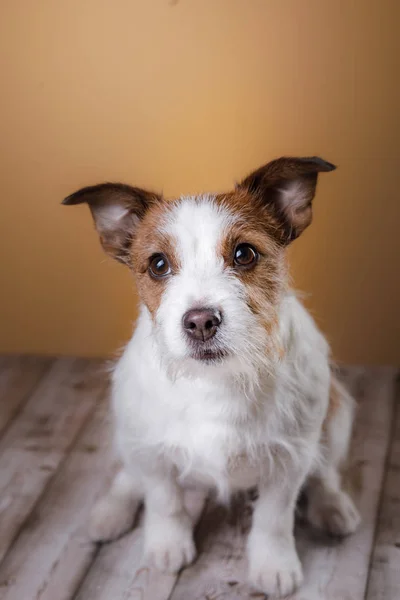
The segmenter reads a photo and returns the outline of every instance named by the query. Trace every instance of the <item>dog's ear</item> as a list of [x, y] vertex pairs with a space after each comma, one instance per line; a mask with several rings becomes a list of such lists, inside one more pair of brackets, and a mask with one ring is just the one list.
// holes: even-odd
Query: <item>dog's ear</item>
[[123, 263], [127, 262], [129, 248], [137, 227], [140, 221], [150, 207], [161, 200], [160, 196], [142, 189], [119, 183], [105, 183], [93, 186], [86, 187], [65, 198], [62, 203], [66, 205], [72, 205], [87, 203], [91, 211], [103, 248], [109, 255]]
[[318, 173], [331, 171], [335, 169], [334, 165], [318, 157], [295, 158], [291, 157], [281, 157], [261, 167], [249, 175], [239, 184], [239, 188], [245, 189], [253, 195], [273, 212], [279, 226], [279, 236], [282, 242], [287, 243], [298, 237], [311, 222], [312, 218], [312, 201], [315, 195]]

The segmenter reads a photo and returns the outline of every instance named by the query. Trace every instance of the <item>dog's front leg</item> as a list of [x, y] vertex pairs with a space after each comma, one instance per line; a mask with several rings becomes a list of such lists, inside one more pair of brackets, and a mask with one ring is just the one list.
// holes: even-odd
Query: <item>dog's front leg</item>
[[158, 570], [175, 573], [194, 560], [196, 553], [193, 537], [193, 523], [184, 506], [183, 499], [183, 490], [178, 484], [173, 473], [161, 468], [143, 475], [143, 480], [145, 491], [144, 549], [145, 556]]
[[281, 597], [293, 593], [302, 583], [302, 568], [295, 547], [293, 530], [295, 506], [300, 488], [306, 476], [306, 469], [301, 474], [291, 467], [287, 472], [277, 468], [270, 482], [260, 486], [259, 497], [254, 511], [252, 528], [248, 540], [248, 554], [250, 583], [269, 597]]

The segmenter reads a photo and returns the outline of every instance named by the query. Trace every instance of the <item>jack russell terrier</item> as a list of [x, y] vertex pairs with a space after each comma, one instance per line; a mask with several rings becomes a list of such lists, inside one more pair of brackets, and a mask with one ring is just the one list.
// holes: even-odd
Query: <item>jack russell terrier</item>
[[247, 544], [250, 583], [273, 598], [289, 595], [302, 583], [302, 570], [293, 537], [295, 505], [301, 491], [307, 493], [307, 518], [313, 526], [342, 537], [354, 531], [361, 519], [349, 495], [342, 488], [340, 471], [347, 454], [353, 419], [354, 401], [332, 373], [328, 343], [289, 286], [286, 249], [310, 224], [318, 173], [333, 171], [335, 166], [317, 157], [301, 158], [282, 157], [254, 171], [228, 193], [199, 195], [168, 200], [160, 195], [121, 183], [106, 183], [81, 189], [64, 200], [65, 205], [88, 203], [104, 250], [132, 270], [142, 304], [136, 329], [114, 371], [112, 393], [118, 451], [123, 464], [107, 495], [94, 507], [90, 525], [92, 539], [105, 541], [117, 538], [132, 526], [138, 504], [145, 500], [145, 554], [160, 570], [176, 572], [194, 560], [193, 524], [183, 505], [183, 485], [190, 480], [217, 490], [220, 498], [226, 501], [232, 491], [258, 486], [259, 495]]

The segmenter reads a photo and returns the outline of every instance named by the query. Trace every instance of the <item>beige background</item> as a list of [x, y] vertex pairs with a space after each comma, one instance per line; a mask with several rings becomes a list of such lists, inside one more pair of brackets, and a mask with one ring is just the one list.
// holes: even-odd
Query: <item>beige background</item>
[[310, 293], [307, 302], [332, 342], [336, 356], [343, 361], [400, 364], [399, 323], [399, 172], [400, 168], [399, 109], [400, 3], [395, 0], [179, 0], [3, 0], [0, 8], [1, 100], [1, 201], [0, 224], [1, 264], [1, 350], [88, 355], [107, 355], [128, 339], [136, 303], [129, 271], [103, 257], [86, 208], [61, 208], [60, 199], [81, 186], [108, 180], [120, 180], [173, 194], [223, 189], [258, 165], [282, 154], [318, 154], [341, 167], [334, 173], [321, 177], [313, 227], [293, 246], [292, 261], [296, 286]]

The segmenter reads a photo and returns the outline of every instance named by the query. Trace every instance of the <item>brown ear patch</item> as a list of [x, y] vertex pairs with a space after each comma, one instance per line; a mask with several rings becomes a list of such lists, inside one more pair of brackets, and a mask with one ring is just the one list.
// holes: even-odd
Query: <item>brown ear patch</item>
[[259, 203], [275, 217], [278, 227], [276, 232], [280, 243], [286, 244], [298, 237], [311, 222], [312, 218], [312, 202], [316, 189], [318, 173], [333, 171], [336, 166], [318, 157], [306, 157], [302, 158], [288, 157], [283, 157], [272, 161], [253, 172], [240, 183], [238, 187], [247, 191]]
[[154, 193], [122, 183], [104, 183], [98, 185], [86, 187], [69, 196], [63, 201], [63, 205], [74, 205], [84, 203], [88, 204], [104, 250], [111, 256], [123, 263], [127, 263], [130, 247], [138, 225], [150, 208], [161, 201], [161, 197]]

